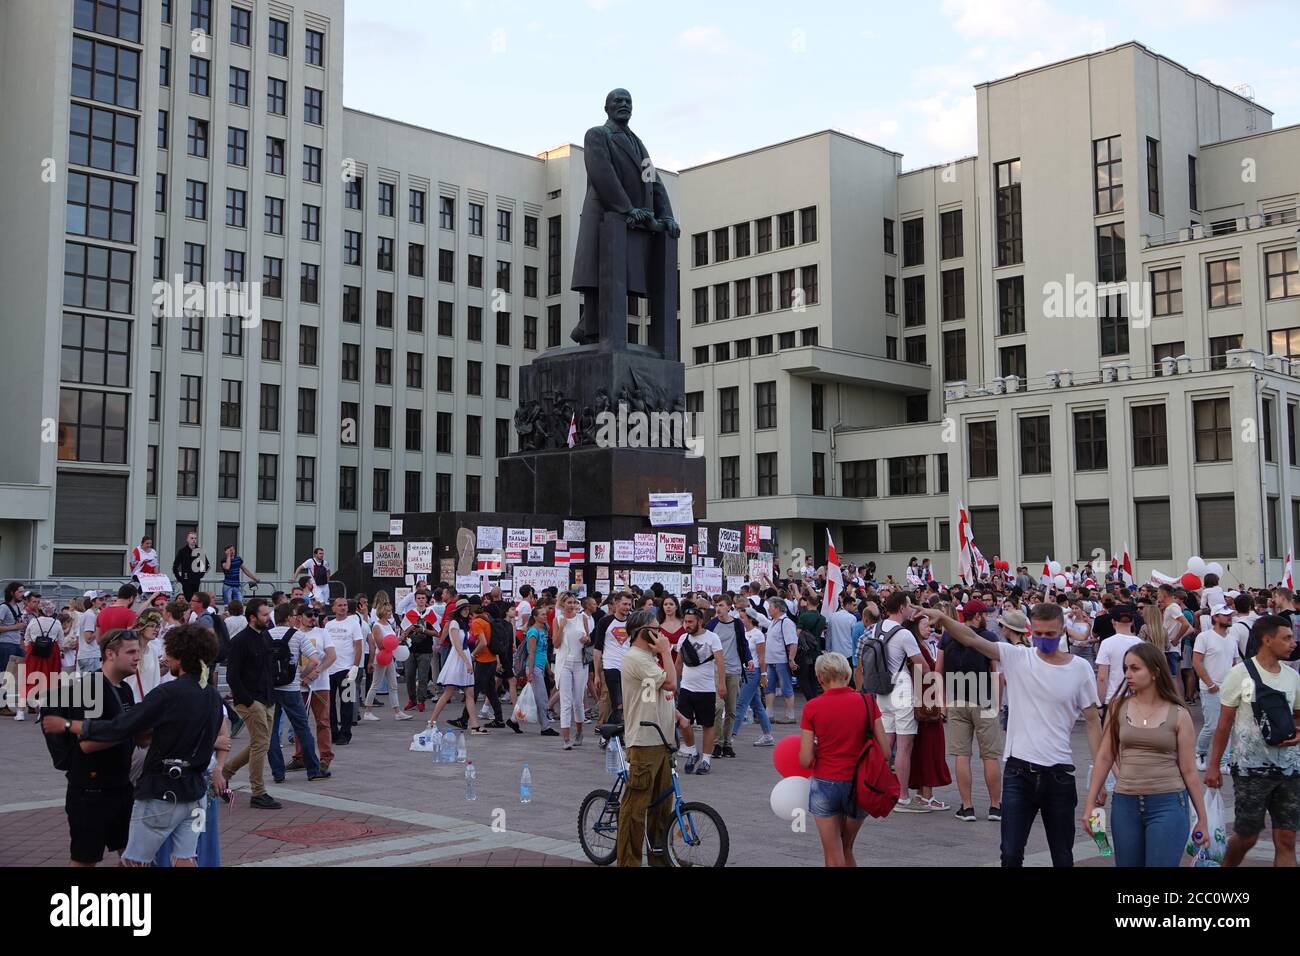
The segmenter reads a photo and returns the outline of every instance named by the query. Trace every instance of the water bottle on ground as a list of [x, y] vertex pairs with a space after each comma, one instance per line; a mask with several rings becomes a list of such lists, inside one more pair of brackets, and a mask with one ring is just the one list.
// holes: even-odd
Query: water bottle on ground
[[436, 727], [427, 729], [421, 736], [432, 744], [431, 758], [435, 765], [440, 762], [440, 752], [441, 736]]
[[472, 760], [466, 762], [465, 774], [466, 796], [466, 801], [474, 801], [477, 799], [476, 792], [476, 772]]
[[438, 751], [438, 762], [445, 764], [456, 763], [456, 746], [454, 734], [450, 730], [442, 735], [440, 745]]
[[1113, 852], [1105, 831], [1105, 811], [1101, 808], [1095, 808], [1089, 818], [1089, 822], [1100, 856], [1105, 857], [1111, 857]]
[[464, 763], [468, 760], [465, 738], [463, 733], [457, 733], [456, 738], [456, 745], [455, 756], [456, 762]]
[[521, 777], [520, 788], [520, 800], [521, 804], [527, 804], [531, 802], [532, 798], [532, 780], [530, 771], [527, 763], [525, 763]]

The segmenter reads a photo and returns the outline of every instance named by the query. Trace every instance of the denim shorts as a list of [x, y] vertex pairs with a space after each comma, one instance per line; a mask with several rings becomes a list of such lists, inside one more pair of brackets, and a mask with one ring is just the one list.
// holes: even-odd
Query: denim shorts
[[169, 836], [173, 837], [172, 856], [175, 861], [196, 859], [198, 839], [206, 824], [206, 798], [191, 802], [176, 802], [154, 799], [136, 799], [132, 812], [127, 846], [122, 855], [123, 859], [146, 865], [152, 863], [160, 847]]
[[846, 816], [855, 819], [863, 819], [867, 814], [857, 806], [854, 795], [853, 780], [835, 781], [812, 777], [810, 783], [809, 809], [814, 817], [827, 817]]

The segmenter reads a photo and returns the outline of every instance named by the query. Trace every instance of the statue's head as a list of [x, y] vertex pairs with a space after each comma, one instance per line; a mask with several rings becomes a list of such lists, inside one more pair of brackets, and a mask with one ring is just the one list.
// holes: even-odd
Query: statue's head
[[619, 88], [610, 91], [607, 95], [605, 103], [605, 111], [610, 119], [616, 122], [627, 123], [632, 115], [632, 95], [625, 89]]

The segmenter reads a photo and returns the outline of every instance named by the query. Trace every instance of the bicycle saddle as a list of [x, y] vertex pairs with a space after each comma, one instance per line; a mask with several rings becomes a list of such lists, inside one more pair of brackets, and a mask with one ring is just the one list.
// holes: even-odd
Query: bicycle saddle
[[607, 740], [613, 737], [617, 737], [622, 739], [624, 732], [624, 723], [618, 722], [616, 723], [607, 723], [598, 726], [597, 730], [600, 736]]

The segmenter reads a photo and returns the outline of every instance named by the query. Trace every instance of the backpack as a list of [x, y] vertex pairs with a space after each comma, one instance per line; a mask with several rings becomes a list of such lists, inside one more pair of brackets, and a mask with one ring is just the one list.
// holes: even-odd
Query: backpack
[[529, 659], [527, 651], [527, 640], [525, 636], [525, 639], [521, 640], [514, 649], [512, 665], [514, 677], [518, 680], [525, 680], [530, 669], [529, 664]]
[[894, 674], [889, 671], [887, 660], [888, 644], [897, 633], [903, 629], [900, 625], [883, 637], [881, 633], [884, 621], [876, 625], [873, 633], [861, 642], [861, 654], [860, 665], [862, 677], [862, 691], [878, 695], [887, 695], [892, 692]]
[[51, 626], [48, 630], [41, 634], [33, 641], [31, 653], [36, 657], [43, 658], [48, 658], [51, 654], [55, 645], [55, 641], [50, 635], [58, 623], [56, 620], [51, 622]]
[[680, 654], [686, 666], [695, 667], [699, 667], [713, 659], [714, 653], [711, 649], [708, 657], [701, 659], [696, 646], [691, 640], [689, 635], [684, 635], [681, 643], [679, 649]]
[[900, 798], [900, 783], [890, 768], [887, 758], [876, 745], [871, 717], [871, 707], [866, 694], [862, 694], [866, 719], [866, 744], [855, 766], [853, 782], [853, 792], [857, 806], [872, 817], [881, 818], [888, 816]]
[[801, 628], [797, 628], [798, 642], [796, 659], [800, 667], [812, 666], [823, 651], [820, 640], [811, 631]]
[[493, 654], [503, 661], [510, 658], [514, 639], [514, 629], [507, 620], [494, 618], [490, 621], [490, 631], [489, 648]]
[[296, 628], [290, 627], [281, 639], [273, 642], [274, 646], [272, 662], [272, 671], [273, 687], [277, 688], [297, 683], [298, 671], [290, 646], [291, 637], [296, 633]]
[[1253, 714], [1266, 744], [1275, 747], [1297, 735], [1293, 713], [1284, 693], [1264, 683], [1253, 659], [1247, 659], [1244, 665], [1255, 685], [1255, 695], [1252, 704]]
[[324, 562], [317, 562], [313, 561], [311, 576], [315, 586], [322, 587], [328, 586], [329, 582], [329, 578], [327, 566]]
[[199, 620], [207, 619], [207, 625], [214, 633], [218, 640], [219, 652], [215, 664], [226, 664], [228, 659], [230, 644], [230, 636], [222, 618], [210, 609], [200, 615]]

